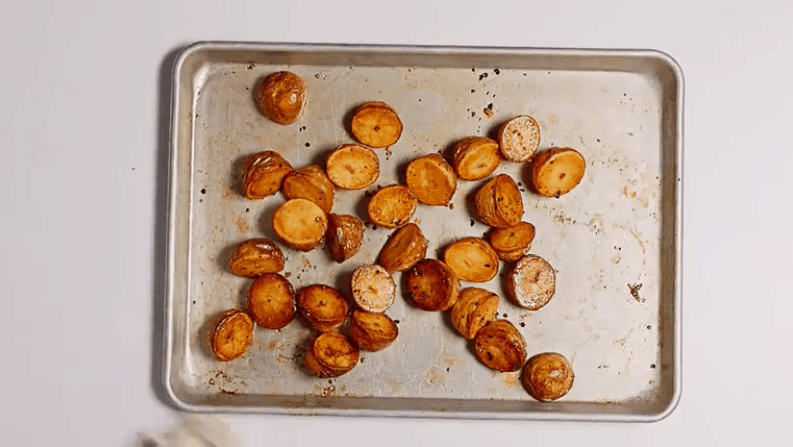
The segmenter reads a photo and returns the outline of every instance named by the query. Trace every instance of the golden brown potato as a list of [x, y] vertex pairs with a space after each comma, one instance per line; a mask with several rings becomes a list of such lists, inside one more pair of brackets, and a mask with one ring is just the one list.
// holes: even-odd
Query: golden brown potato
[[261, 199], [274, 194], [280, 189], [284, 177], [292, 171], [292, 166], [282, 157], [278, 153], [268, 150], [247, 157], [243, 162], [243, 168], [242, 183], [244, 195], [249, 199]]
[[418, 225], [411, 223], [396, 230], [389, 238], [381, 251], [378, 259], [378, 263], [390, 272], [402, 271], [410, 269], [418, 262], [426, 256], [428, 243]]
[[454, 170], [461, 179], [466, 180], [480, 180], [485, 178], [495, 171], [499, 165], [502, 157], [499, 151], [498, 143], [494, 140], [484, 137], [468, 137], [461, 140], [455, 145], [453, 153], [453, 160]]
[[502, 372], [511, 372], [519, 370], [526, 360], [525, 342], [522, 336], [512, 323], [506, 320], [495, 320], [481, 328], [474, 337], [474, 349], [477, 356], [484, 364], [494, 370]]
[[368, 205], [368, 214], [372, 223], [389, 228], [397, 228], [406, 224], [416, 211], [418, 205], [418, 201], [416, 197], [410, 189], [401, 185], [389, 185], [379, 190], [372, 196]]
[[556, 353], [542, 353], [531, 357], [522, 370], [521, 382], [526, 390], [531, 396], [540, 401], [553, 401], [565, 396], [573, 386], [574, 374], [572, 367], [569, 362], [563, 355]]
[[396, 143], [400, 137], [403, 129], [402, 123], [394, 109], [384, 102], [376, 101], [371, 101], [363, 104], [357, 108], [351, 122], [351, 127], [352, 133], [356, 140], [365, 145], [375, 148], [380, 148], [390, 146]]
[[358, 364], [360, 356], [360, 352], [358, 348], [349, 341], [344, 335], [334, 332], [325, 332], [317, 337], [307, 351], [305, 355], [304, 362], [305, 367], [312, 373], [321, 378], [338, 377], [348, 372]]
[[541, 195], [547, 197], [559, 197], [569, 192], [579, 184], [585, 174], [586, 164], [584, 157], [578, 152], [571, 148], [553, 148], [542, 152], [535, 157], [532, 163], [531, 176], [535, 190]]
[[485, 282], [490, 280], [495, 277], [498, 271], [499, 263], [498, 257], [496, 253], [487, 242], [479, 238], [471, 237], [467, 237], [458, 240], [449, 245], [444, 252], [444, 261], [459, 279], [472, 282]]
[[531, 310], [538, 310], [547, 304], [551, 299], [555, 291], [555, 271], [545, 259], [535, 255], [527, 255], [519, 260], [510, 274], [507, 284], [507, 291], [515, 303], [524, 308]]
[[398, 337], [398, 328], [394, 321], [389, 317], [383, 313], [372, 313], [359, 310], [355, 310], [352, 315], [349, 330], [350, 339], [361, 349], [368, 351], [379, 351], [389, 346]]
[[525, 222], [519, 222], [516, 226], [495, 229], [489, 236], [490, 244], [497, 254], [500, 259], [506, 262], [514, 262], [528, 254], [535, 236], [535, 228], [533, 224]]
[[530, 160], [536, 152], [540, 143], [540, 128], [538, 123], [530, 116], [517, 116], [504, 123], [500, 128], [498, 134], [498, 139], [501, 152], [507, 160], [518, 162], [525, 162]]
[[440, 154], [431, 154], [416, 158], [409, 163], [406, 170], [406, 183], [408, 187], [415, 195], [420, 202], [429, 205], [445, 205], [451, 200], [456, 188], [456, 176], [452, 168]]
[[321, 243], [327, 230], [327, 217], [321, 208], [309, 200], [299, 198], [289, 200], [280, 205], [273, 214], [273, 230], [286, 244], [295, 249], [305, 251], [311, 250]]
[[408, 273], [405, 297], [420, 309], [430, 311], [444, 311], [452, 307], [457, 302], [459, 291], [459, 280], [445, 263], [434, 259], [424, 259], [417, 263]]
[[276, 123], [285, 125], [295, 123], [300, 116], [305, 105], [307, 94], [307, 88], [305, 82], [293, 72], [283, 71], [270, 74], [261, 81], [256, 92], [256, 104], [260, 112], [266, 117]]
[[326, 242], [328, 250], [331, 256], [336, 262], [341, 263], [355, 255], [361, 249], [363, 241], [364, 225], [357, 217], [350, 215], [344, 215], [330, 214], [328, 217], [328, 227], [326, 235]]
[[218, 359], [222, 361], [229, 361], [241, 357], [247, 350], [252, 343], [253, 331], [253, 322], [249, 316], [241, 309], [232, 309], [223, 313], [219, 318], [219, 322], [213, 331], [211, 338], [211, 347], [213, 352]]
[[244, 277], [254, 278], [260, 276], [265, 273], [273, 273], [280, 272], [284, 267], [284, 256], [281, 250], [273, 241], [263, 238], [258, 238], [245, 241], [236, 246], [230, 256], [230, 270], [233, 274]]
[[270, 329], [279, 329], [285, 327], [293, 320], [295, 313], [295, 292], [288, 280], [278, 273], [266, 273], [255, 280], [248, 291], [248, 309], [254, 321], [263, 327]]
[[348, 307], [346, 299], [335, 289], [325, 285], [317, 284], [304, 287], [297, 293], [297, 308], [299, 313], [314, 330], [321, 332], [326, 332], [335, 330], [342, 326], [348, 315]]
[[298, 169], [288, 174], [283, 180], [282, 189], [285, 196], [290, 199], [299, 198], [303, 198], [311, 201], [318, 205], [325, 213], [329, 213], [333, 205], [334, 199], [334, 187], [321, 167], [316, 165], [310, 165]]
[[478, 331], [487, 324], [496, 318], [498, 310], [499, 299], [497, 295], [489, 291], [478, 288], [466, 288], [461, 291], [457, 301], [450, 311], [451, 322], [461, 335], [469, 340], [473, 339]]
[[479, 220], [488, 225], [493, 227], [500, 228], [514, 226], [520, 221], [524, 211], [522, 198], [520, 191], [512, 178], [505, 174], [502, 174], [495, 177], [486, 183], [480, 188], [475, 197], [475, 204], [477, 213]]
[[326, 169], [328, 178], [333, 184], [342, 189], [355, 190], [362, 189], [367, 187], [376, 181], [379, 176], [379, 161], [377, 156], [371, 149], [361, 146], [353, 144], [345, 144], [333, 150], [326, 160]]
[[381, 313], [387, 310], [394, 303], [396, 286], [391, 274], [381, 266], [377, 265], [362, 265], [354, 270], [352, 277], [352, 292], [353, 298], [358, 306], [365, 311], [375, 313]]

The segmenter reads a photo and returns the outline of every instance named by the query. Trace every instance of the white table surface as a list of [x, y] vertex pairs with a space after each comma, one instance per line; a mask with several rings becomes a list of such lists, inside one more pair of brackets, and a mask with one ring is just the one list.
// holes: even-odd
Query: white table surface
[[72, 446], [133, 445], [139, 431], [163, 428], [179, 415], [153, 392], [152, 345], [160, 340], [153, 330], [155, 257], [155, 192], [163, 176], [157, 170], [160, 131], [168, 119], [160, 93], [163, 60], [174, 48], [198, 40], [211, 40], [566, 47], [653, 48], [668, 52], [680, 62], [686, 78], [684, 189], [684, 357], [682, 402], [669, 419], [653, 424], [536, 423], [485, 421], [357, 419], [312, 417], [232, 416], [227, 419], [248, 445], [362, 445], [376, 438], [379, 445], [466, 444], [651, 446], [656, 445], [791, 445], [793, 418], [793, 297], [790, 282], [793, 277], [793, 76], [793, 3], [781, 1], [621, 1], [475, 2], [398, 0], [385, 12], [381, 2], [158, 1], [47, 1], [5, 2], [0, 9], [0, 104], [1, 278], [0, 382], [3, 386], [1, 445]]

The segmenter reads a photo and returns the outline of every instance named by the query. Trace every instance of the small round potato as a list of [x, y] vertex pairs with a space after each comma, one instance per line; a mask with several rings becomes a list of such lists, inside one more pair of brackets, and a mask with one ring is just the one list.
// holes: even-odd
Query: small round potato
[[406, 183], [408, 187], [416, 196], [420, 203], [430, 205], [446, 205], [452, 198], [456, 189], [457, 179], [453, 169], [440, 154], [431, 154], [416, 158], [409, 163], [406, 170]]
[[485, 178], [495, 171], [499, 165], [502, 158], [499, 149], [498, 143], [494, 140], [484, 137], [467, 137], [456, 143], [453, 153], [453, 162], [454, 170], [461, 179], [466, 180], [480, 180]]
[[362, 265], [354, 270], [352, 276], [352, 292], [353, 298], [358, 306], [365, 311], [375, 313], [381, 313], [386, 311], [394, 303], [396, 287], [392, 275], [380, 265]]
[[472, 282], [486, 282], [495, 277], [498, 272], [499, 260], [496, 253], [487, 242], [479, 238], [471, 237], [467, 237], [458, 240], [449, 245], [444, 252], [444, 261], [460, 280]]
[[334, 203], [334, 187], [321, 167], [317, 165], [309, 165], [298, 169], [288, 174], [283, 180], [282, 189], [284, 194], [288, 199], [299, 198], [303, 198], [311, 201], [318, 205], [325, 213], [329, 213]]
[[479, 220], [492, 227], [501, 228], [513, 226], [519, 223], [524, 213], [522, 197], [519, 189], [512, 178], [505, 174], [500, 174], [486, 183], [480, 188], [475, 197], [475, 205]]
[[370, 351], [379, 351], [389, 346], [398, 337], [398, 327], [392, 319], [383, 313], [372, 313], [359, 310], [355, 310], [352, 315], [349, 330], [350, 339], [363, 350]]
[[555, 292], [555, 271], [545, 259], [535, 255], [527, 255], [519, 260], [510, 274], [507, 284], [507, 291], [515, 303], [524, 308], [531, 310], [537, 310], [548, 304]]
[[506, 262], [514, 262], [528, 254], [535, 236], [535, 228], [533, 224], [525, 222], [519, 222], [517, 225], [509, 227], [495, 229], [490, 235], [489, 240], [492, 247], [498, 255], [500, 259]]
[[253, 278], [260, 276], [265, 273], [277, 273], [284, 269], [284, 256], [281, 250], [273, 241], [263, 238], [257, 238], [245, 241], [236, 246], [230, 257], [230, 269], [233, 274], [244, 277]]
[[472, 287], [464, 289], [460, 292], [458, 301], [451, 309], [450, 317], [452, 324], [462, 336], [470, 340], [474, 338], [477, 332], [483, 327], [497, 317], [499, 300], [497, 295], [487, 290]]
[[378, 263], [390, 272], [402, 271], [410, 269], [418, 262], [426, 256], [428, 243], [418, 225], [411, 223], [396, 230], [389, 238], [382, 249], [378, 258]]
[[525, 340], [515, 326], [507, 320], [495, 320], [480, 329], [474, 337], [474, 350], [478, 358], [487, 366], [494, 370], [502, 372], [509, 372], [518, 371], [524, 364], [526, 357]]
[[507, 160], [518, 162], [525, 162], [530, 160], [536, 152], [540, 143], [540, 128], [538, 123], [530, 116], [518, 116], [504, 123], [500, 128], [498, 134], [499, 145], [502, 153]]
[[350, 215], [329, 214], [328, 217], [328, 227], [326, 235], [326, 245], [331, 256], [337, 263], [341, 263], [355, 255], [361, 249], [363, 241], [364, 225], [357, 217]]
[[541, 195], [547, 197], [559, 197], [569, 192], [577, 186], [583, 178], [586, 168], [586, 161], [580, 153], [571, 148], [553, 148], [542, 152], [535, 157], [532, 163], [531, 177], [535, 190]]
[[334, 332], [325, 332], [317, 337], [306, 352], [304, 359], [304, 364], [307, 370], [321, 378], [338, 377], [348, 372], [358, 364], [360, 357], [360, 352], [358, 348], [347, 339], [344, 335]]
[[365, 188], [375, 182], [379, 176], [379, 161], [377, 155], [370, 149], [359, 145], [351, 144], [345, 144], [333, 150], [326, 160], [326, 169], [329, 180], [335, 185], [340, 188], [350, 190], [356, 190]]
[[541, 353], [530, 358], [523, 368], [522, 372], [521, 381], [525, 389], [531, 396], [540, 401], [551, 401], [559, 399], [567, 394], [573, 386], [574, 378], [574, 372], [569, 362], [563, 355], [556, 353]]
[[270, 74], [261, 81], [256, 92], [256, 104], [260, 112], [273, 122], [284, 125], [291, 124], [297, 121], [304, 108], [307, 95], [307, 88], [305, 82], [293, 72], [283, 71]]
[[459, 293], [459, 281], [451, 269], [443, 262], [433, 259], [424, 259], [417, 263], [407, 274], [407, 285], [405, 293], [405, 297], [420, 309], [430, 311], [444, 311], [449, 309], [457, 302]]
[[298, 198], [289, 200], [280, 205], [273, 214], [273, 230], [285, 243], [296, 250], [309, 251], [313, 249], [321, 243], [327, 230], [327, 217], [321, 208], [307, 199]]
[[287, 279], [276, 273], [268, 273], [261, 276], [254, 281], [248, 292], [248, 309], [254, 321], [261, 326], [268, 329], [279, 329], [285, 327], [293, 320], [295, 313], [295, 293], [294, 289]]
[[219, 318], [219, 322], [212, 333], [211, 340], [211, 347], [213, 352], [218, 359], [222, 361], [228, 361], [236, 359], [242, 356], [247, 350], [252, 343], [253, 331], [253, 322], [249, 316], [241, 309], [232, 309], [223, 313]]
[[371, 198], [368, 205], [368, 214], [372, 223], [388, 228], [397, 228], [406, 224], [416, 211], [418, 205], [418, 201], [414, 193], [408, 188], [402, 185], [389, 185], [377, 191]]
[[300, 314], [310, 326], [313, 329], [319, 332], [326, 332], [335, 330], [342, 326], [348, 315], [348, 305], [346, 299], [335, 289], [326, 285], [316, 284], [302, 288], [297, 295], [297, 309]]
[[243, 162], [242, 185], [244, 195], [249, 199], [261, 199], [275, 194], [281, 187], [283, 179], [293, 170], [291, 165], [279, 154], [273, 151], [269, 150], [248, 156]]
[[351, 131], [356, 140], [365, 145], [375, 148], [380, 148], [390, 146], [396, 143], [400, 137], [403, 129], [402, 123], [394, 109], [384, 102], [376, 101], [371, 101], [363, 104], [357, 108], [351, 122]]

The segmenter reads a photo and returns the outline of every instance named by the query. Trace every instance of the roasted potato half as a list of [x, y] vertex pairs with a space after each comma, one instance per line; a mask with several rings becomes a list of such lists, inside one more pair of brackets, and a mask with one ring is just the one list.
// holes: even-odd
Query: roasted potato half
[[533, 224], [526, 222], [519, 222], [517, 225], [509, 227], [495, 229], [489, 236], [490, 245], [495, 251], [500, 259], [506, 262], [514, 262], [528, 254], [535, 236], [535, 228]]
[[471, 237], [467, 237], [458, 240], [449, 245], [444, 252], [444, 261], [459, 279], [471, 282], [485, 282], [490, 280], [495, 277], [498, 272], [499, 260], [496, 253], [487, 242], [479, 238]]
[[443, 262], [433, 259], [424, 259], [417, 263], [407, 274], [405, 297], [420, 309], [430, 311], [444, 311], [452, 307], [458, 301], [459, 287], [459, 281], [451, 269]]
[[467, 288], [460, 291], [459, 298], [455, 304], [451, 309], [450, 313], [451, 323], [462, 336], [470, 340], [473, 339], [478, 331], [496, 318], [498, 311], [499, 299], [497, 295], [489, 291], [478, 288]]
[[531, 177], [535, 190], [541, 195], [547, 197], [559, 197], [569, 192], [579, 184], [583, 177], [586, 169], [586, 162], [583, 156], [577, 151], [571, 148], [553, 148], [539, 153], [532, 162]]
[[507, 290], [510, 296], [517, 305], [530, 310], [537, 310], [548, 304], [555, 292], [555, 271], [545, 259], [535, 255], [527, 255], [517, 262], [509, 276], [507, 284]]
[[293, 170], [291, 165], [279, 154], [273, 151], [268, 150], [246, 157], [243, 163], [242, 186], [244, 195], [249, 199], [261, 199], [275, 194], [280, 188], [284, 177]]
[[521, 381], [525, 389], [531, 396], [540, 401], [551, 401], [559, 399], [564, 396], [571, 390], [574, 380], [574, 372], [569, 362], [563, 355], [556, 353], [541, 353], [530, 358], [523, 368], [522, 372]]
[[426, 256], [428, 243], [418, 225], [410, 223], [394, 231], [385, 244], [378, 258], [378, 263], [390, 272], [403, 271], [409, 269]]
[[513, 324], [506, 320], [495, 320], [481, 328], [474, 337], [474, 349], [477, 356], [484, 364], [494, 370], [502, 372], [510, 372], [517, 371], [525, 364], [526, 356], [525, 340]]
[[290, 199], [299, 198], [307, 199], [318, 205], [325, 213], [329, 213], [334, 203], [334, 187], [326, 175], [324, 170], [319, 165], [309, 165], [298, 169], [290, 173], [283, 179], [282, 190], [285, 196]]
[[475, 205], [479, 220], [490, 226], [498, 228], [509, 227], [518, 224], [524, 213], [523, 203], [519, 188], [510, 176], [502, 174], [495, 177], [483, 185], [478, 191], [475, 197]]
[[480, 180], [485, 178], [495, 171], [501, 161], [501, 155], [499, 149], [498, 143], [494, 140], [484, 137], [467, 137], [456, 143], [453, 152], [453, 162], [454, 170], [461, 179], [466, 180]]
[[412, 191], [408, 188], [402, 185], [389, 185], [377, 191], [371, 198], [368, 205], [368, 214], [372, 223], [388, 228], [397, 228], [406, 224], [416, 211], [418, 204], [418, 200]]
[[262, 114], [273, 122], [284, 125], [291, 124], [297, 121], [305, 106], [307, 94], [307, 87], [303, 79], [291, 72], [284, 71], [269, 74], [261, 81], [256, 92], [256, 106]]
[[276, 273], [283, 270], [285, 261], [283, 252], [271, 239], [257, 238], [244, 241], [236, 246], [230, 256], [229, 264], [231, 272], [236, 275], [244, 277], [253, 278], [260, 276], [265, 273]]
[[409, 163], [406, 170], [406, 183], [408, 187], [415, 195], [420, 203], [430, 205], [445, 205], [452, 199], [457, 185], [457, 178], [453, 169], [440, 154], [431, 154], [416, 158]]
[[321, 378], [338, 377], [348, 372], [358, 364], [360, 357], [360, 352], [358, 348], [347, 339], [344, 335], [334, 332], [325, 332], [317, 337], [306, 352], [304, 360], [305, 367], [312, 373]]
[[368, 312], [377, 313], [385, 312], [394, 303], [396, 287], [392, 275], [380, 265], [362, 265], [354, 270], [352, 276], [352, 291], [353, 299], [360, 308]]
[[240, 309], [232, 309], [225, 312], [219, 317], [219, 321], [212, 333], [211, 338], [211, 347], [212, 351], [217, 358], [222, 361], [228, 361], [236, 359], [242, 356], [247, 350], [252, 343], [253, 331], [253, 322], [248, 314]]
[[370, 149], [359, 145], [351, 144], [345, 144], [333, 150], [326, 160], [326, 169], [329, 180], [335, 185], [340, 188], [350, 190], [356, 190], [365, 188], [375, 182], [379, 176], [379, 160], [376, 154]]
[[504, 123], [499, 129], [498, 136], [498, 140], [501, 152], [507, 160], [518, 162], [525, 162], [530, 160], [536, 152], [540, 143], [540, 126], [531, 116], [517, 116]]
[[261, 326], [268, 329], [279, 329], [285, 327], [293, 320], [295, 313], [295, 292], [288, 280], [278, 273], [266, 273], [255, 280], [248, 291], [248, 309], [254, 321]]
[[288, 245], [297, 250], [310, 251], [321, 243], [327, 230], [327, 218], [323, 210], [316, 204], [306, 199], [299, 198], [289, 200], [280, 205], [273, 214], [273, 231]]
[[329, 252], [334, 261], [341, 263], [355, 255], [359, 251], [362, 246], [363, 241], [364, 225], [357, 217], [350, 215], [329, 214], [328, 217], [328, 227], [326, 235], [326, 244]]
[[349, 337], [360, 349], [368, 351], [379, 351], [389, 346], [398, 337], [398, 327], [392, 319], [383, 313], [372, 313], [359, 310], [355, 310], [352, 315], [349, 330]]
[[298, 311], [311, 328], [319, 332], [326, 332], [335, 330], [342, 326], [348, 315], [348, 305], [346, 299], [335, 289], [325, 285], [317, 284], [304, 287], [297, 293], [297, 307]]
[[380, 148], [390, 146], [396, 143], [400, 137], [403, 129], [402, 123], [394, 109], [384, 102], [376, 101], [371, 101], [365, 103], [358, 107], [354, 113], [351, 123], [351, 131], [356, 140], [365, 145], [375, 148]]

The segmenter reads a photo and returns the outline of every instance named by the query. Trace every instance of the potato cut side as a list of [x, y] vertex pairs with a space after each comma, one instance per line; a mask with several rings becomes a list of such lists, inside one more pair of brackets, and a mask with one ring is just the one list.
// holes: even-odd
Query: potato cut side
[[396, 228], [406, 224], [416, 211], [418, 205], [418, 201], [416, 197], [410, 189], [401, 185], [390, 185], [379, 190], [372, 196], [368, 205], [368, 214], [372, 223], [388, 228]]
[[540, 143], [540, 126], [531, 116], [518, 116], [504, 123], [500, 128], [498, 134], [499, 145], [502, 153], [507, 160], [518, 162], [525, 162], [530, 160], [536, 152]]
[[355, 190], [366, 188], [377, 180], [380, 172], [379, 167], [379, 161], [377, 156], [371, 149], [361, 146], [353, 144], [345, 144], [333, 150], [326, 160], [326, 169], [328, 178], [333, 184], [342, 189]]
[[291, 124], [297, 121], [301, 115], [306, 102], [307, 90], [305, 82], [296, 74], [286, 71], [281, 71], [269, 75], [260, 82], [255, 94], [257, 107], [262, 114], [273, 122], [284, 125]]
[[381, 266], [377, 265], [363, 265], [354, 270], [352, 277], [352, 290], [353, 298], [358, 306], [362, 309], [368, 312], [379, 313], [386, 311], [394, 303], [396, 286], [391, 274]]
[[500, 259], [506, 262], [514, 262], [528, 254], [535, 236], [535, 228], [533, 224], [526, 222], [519, 222], [516, 226], [495, 229], [489, 236], [490, 244], [497, 254]]
[[457, 302], [459, 291], [459, 280], [448, 266], [439, 260], [431, 259], [424, 259], [417, 263], [407, 274], [405, 297], [420, 309], [430, 311], [444, 311], [452, 307]]
[[371, 101], [363, 104], [357, 108], [351, 122], [351, 127], [352, 133], [356, 140], [365, 145], [375, 148], [380, 148], [390, 146], [396, 143], [400, 138], [403, 128], [402, 123], [394, 109], [384, 102], [376, 101]]
[[295, 292], [288, 280], [278, 273], [268, 273], [261, 276], [254, 281], [248, 292], [248, 309], [254, 321], [261, 326], [268, 329], [279, 329], [285, 327], [293, 320], [295, 313]]
[[378, 263], [390, 272], [402, 271], [410, 269], [418, 262], [426, 256], [428, 243], [418, 225], [411, 223], [396, 230], [389, 238], [382, 249], [378, 258]]
[[461, 179], [466, 180], [480, 180], [485, 178], [491, 174], [499, 165], [501, 161], [501, 155], [497, 141], [484, 137], [467, 137], [456, 143], [453, 153], [453, 162], [454, 170]]
[[490, 226], [498, 228], [509, 227], [518, 224], [524, 213], [523, 203], [519, 188], [510, 176], [502, 174], [495, 177], [483, 185], [478, 191], [475, 197], [475, 205], [479, 220]]
[[308, 165], [289, 173], [283, 180], [282, 189], [285, 196], [290, 199], [299, 198], [307, 199], [318, 205], [325, 213], [329, 213], [334, 203], [334, 187], [326, 175], [324, 170], [319, 165]]
[[477, 356], [485, 365], [494, 370], [502, 372], [509, 372], [518, 371], [524, 364], [526, 357], [525, 341], [520, 333], [513, 324], [506, 320], [495, 320], [481, 328], [474, 337], [474, 350]]
[[420, 202], [429, 205], [445, 205], [451, 200], [456, 189], [457, 179], [453, 169], [440, 154], [431, 154], [416, 158], [409, 163], [406, 170], [406, 183], [408, 187], [415, 195]]
[[329, 214], [328, 217], [328, 227], [326, 235], [326, 242], [328, 250], [331, 256], [336, 262], [341, 263], [355, 255], [361, 249], [363, 241], [364, 225], [357, 217], [350, 215]]
[[282, 250], [270, 239], [262, 238], [257, 238], [244, 241], [237, 245], [230, 256], [229, 266], [232, 273], [239, 276], [253, 278], [260, 276], [265, 273], [276, 273], [283, 270], [285, 261]]
[[342, 326], [348, 315], [348, 305], [346, 299], [335, 289], [325, 285], [318, 284], [305, 287], [300, 290], [297, 295], [297, 308], [299, 313], [309, 324], [312, 329], [321, 332], [326, 332], [335, 330]]
[[541, 195], [547, 197], [559, 197], [569, 192], [577, 186], [583, 178], [586, 168], [586, 161], [580, 153], [571, 148], [553, 148], [539, 153], [532, 162], [531, 177], [535, 190]]
[[225, 312], [220, 316], [219, 321], [212, 334], [211, 343], [211, 347], [213, 352], [218, 359], [222, 361], [228, 361], [236, 359], [242, 356], [247, 350], [252, 343], [253, 333], [253, 322], [249, 316], [241, 309], [232, 309]]
[[444, 253], [444, 261], [460, 280], [472, 282], [485, 282], [495, 277], [498, 271], [499, 263], [498, 256], [486, 241], [479, 238], [467, 237], [454, 242], [447, 247]]
[[338, 377], [348, 372], [358, 364], [360, 357], [360, 350], [348, 340], [344, 335], [334, 332], [325, 332], [316, 338], [305, 354], [304, 363], [305, 367], [312, 373], [321, 378]]
[[540, 401], [551, 401], [559, 399], [564, 396], [571, 390], [574, 380], [574, 373], [571, 364], [563, 355], [556, 353], [542, 353], [531, 357], [522, 370], [521, 382], [526, 390], [531, 396]]
[[462, 336], [470, 340], [473, 339], [478, 331], [487, 324], [494, 320], [497, 316], [499, 301], [498, 296], [490, 291], [478, 288], [466, 288], [460, 292], [458, 300], [451, 309], [450, 314], [452, 324]]
[[360, 349], [368, 351], [379, 351], [391, 345], [398, 335], [398, 328], [394, 321], [389, 317], [382, 313], [372, 313], [359, 310], [355, 310], [352, 315], [349, 330], [349, 334], [350, 338]]
[[281, 187], [282, 182], [285, 176], [293, 170], [291, 165], [280, 155], [273, 151], [268, 150], [246, 157], [243, 163], [242, 185], [243, 189], [243, 194], [249, 199], [261, 199], [275, 194]]
[[535, 255], [527, 255], [519, 260], [510, 274], [507, 284], [507, 291], [515, 303], [524, 308], [531, 310], [538, 310], [547, 304], [551, 299], [555, 291], [555, 271], [545, 259]]
[[327, 218], [323, 210], [311, 201], [304, 199], [290, 199], [278, 207], [273, 215], [273, 228], [275, 232], [286, 244], [295, 249], [305, 251], [311, 250], [321, 243], [327, 230]]

